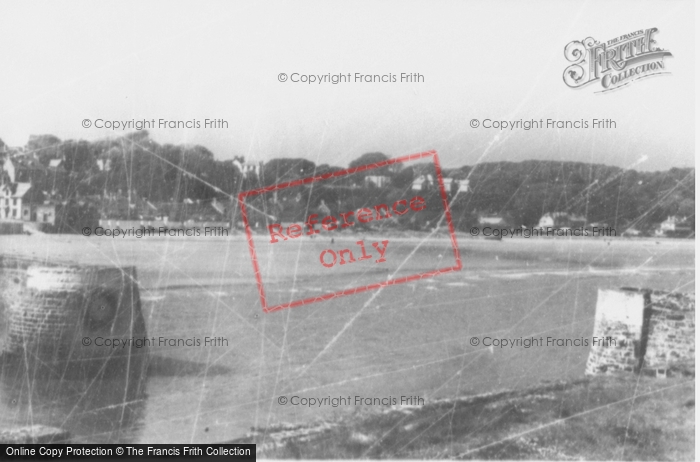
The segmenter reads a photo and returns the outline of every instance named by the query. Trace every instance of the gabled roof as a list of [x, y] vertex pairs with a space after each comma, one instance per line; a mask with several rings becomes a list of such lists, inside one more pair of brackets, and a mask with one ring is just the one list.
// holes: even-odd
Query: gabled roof
[[15, 187], [14, 188], [14, 192], [11, 197], [14, 198], [23, 198], [27, 192], [28, 192], [31, 187], [31, 183], [28, 183], [22, 182], [20, 183], [14, 183]]

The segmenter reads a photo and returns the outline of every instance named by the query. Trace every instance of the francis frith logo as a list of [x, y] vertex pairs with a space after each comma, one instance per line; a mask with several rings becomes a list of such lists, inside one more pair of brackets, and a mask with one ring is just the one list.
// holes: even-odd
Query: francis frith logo
[[658, 31], [657, 27], [644, 30], [639, 30], [604, 42], [600, 42], [590, 37], [580, 41], [573, 41], [566, 45], [564, 52], [567, 60], [572, 63], [565, 70], [563, 76], [564, 81], [570, 88], [580, 88], [598, 81], [602, 87], [599, 93], [610, 91], [625, 87], [637, 80], [653, 76], [670, 75], [663, 58], [673, 56], [670, 52], [657, 46], [654, 36]]

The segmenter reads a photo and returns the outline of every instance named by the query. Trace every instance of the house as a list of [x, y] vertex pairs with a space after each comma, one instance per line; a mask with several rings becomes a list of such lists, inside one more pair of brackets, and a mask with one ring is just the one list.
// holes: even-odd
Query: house
[[469, 192], [469, 180], [465, 179], [461, 179], [449, 177], [443, 179], [443, 183], [446, 191], [452, 194], [456, 194], [458, 192]]
[[539, 219], [538, 227], [543, 228], [553, 228], [557, 229], [570, 228], [576, 228], [585, 226], [586, 222], [586, 218], [579, 215], [570, 214], [566, 212], [554, 212], [545, 214]]
[[24, 182], [15, 182], [17, 183], [4, 182], [0, 187], [0, 219], [7, 220], [18, 220], [30, 222], [48, 223], [54, 225], [56, 222], [58, 212], [62, 205], [57, 202], [45, 200], [45, 194], [32, 187], [30, 183]]
[[425, 191], [432, 188], [436, 183], [434, 179], [432, 174], [422, 174], [413, 179], [412, 190]]
[[63, 204], [53, 201], [46, 201], [42, 203], [32, 204], [29, 205], [30, 209], [29, 216], [30, 220], [40, 223], [47, 223], [52, 225], [56, 224], [57, 217]]
[[99, 171], [110, 171], [111, 169], [111, 161], [108, 157], [107, 159], [97, 159], [96, 162], [97, 167]]
[[[457, 192], [469, 192], [469, 180], [447, 177], [443, 179], [443, 184], [446, 192], [453, 194]], [[415, 178], [412, 185], [412, 190], [421, 191], [425, 191], [433, 188], [437, 188], [437, 181], [433, 174], [422, 174]]]
[[689, 235], [693, 230], [692, 224], [686, 217], [668, 216], [666, 220], [660, 223], [658, 227], [655, 231], [655, 235], [660, 236], [674, 236]]
[[[5, 182], [0, 187], [0, 219], [7, 220], [19, 220], [23, 219], [23, 203], [25, 196], [29, 191], [31, 187], [31, 183], [15, 183]], [[29, 217], [25, 220], [29, 222]]]
[[263, 168], [263, 162], [254, 163], [246, 162], [241, 158], [234, 158], [233, 165], [242, 173], [245, 178], [251, 175], [259, 177]]
[[390, 179], [388, 176], [380, 175], [369, 175], [364, 177], [365, 186], [372, 184], [377, 187], [381, 188], [386, 186], [390, 184]]

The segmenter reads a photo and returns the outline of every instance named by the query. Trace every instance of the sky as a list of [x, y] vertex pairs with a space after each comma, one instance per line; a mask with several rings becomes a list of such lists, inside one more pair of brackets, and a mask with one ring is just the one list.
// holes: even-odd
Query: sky
[[[152, 138], [159, 143], [200, 144], [210, 149], [219, 160], [238, 155], [255, 162], [280, 157], [301, 157], [342, 167], [365, 152], [383, 152], [391, 157], [435, 149], [444, 167], [455, 167], [493, 161], [551, 160], [591, 162], [645, 170], [665, 170], [671, 167], [694, 167], [695, 26], [693, 1], [527, 1], [229, 2], [218, 1], [78, 2], [0, 2], [0, 138], [13, 147], [25, 145], [30, 134], [52, 134], [62, 139], [98, 139], [123, 135], [125, 131], [94, 127], [97, 120], [183, 120], [226, 119], [229, 128], [149, 129]], [[656, 44], [674, 55], [664, 60], [671, 75], [641, 80], [618, 91], [598, 95], [596, 85], [572, 90], [561, 79], [568, 62], [563, 55], [566, 44], [589, 37], [604, 41], [651, 26], [657, 28]], [[614, 119], [616, 129], [580, 129], [500, 130], [470, 127], [470, 120], [589, 120]], [[421, 73], [423, 82], [312, 84], [290, 82], [292, 74], [399, 74]], [[277, 79], [281, 72], [289, 77], [284, 83]], [[82, 126], [83, 119], [90, 119], [90, 129]]]

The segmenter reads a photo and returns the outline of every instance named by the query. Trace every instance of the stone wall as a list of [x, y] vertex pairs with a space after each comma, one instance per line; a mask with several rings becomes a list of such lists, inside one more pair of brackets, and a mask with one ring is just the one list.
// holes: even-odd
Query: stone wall
[[645, 374], [660, 376], [676, 373], [694, 373], [695, 319], [694, 294], [685, 294], [624, 288], [619, 290], [599, 290], [591, 348], [586, 367], [586, 374], [595, 374], [621, 372], [641, 372]]
[[694, 371], [695, 355], [695, 315], [694, 294], [667, 293], [654, 291], [649, 293], [651, 304], [651, 320], [649, 327], [643, 366], [643, 371], [663, 375], [677, 371]]

